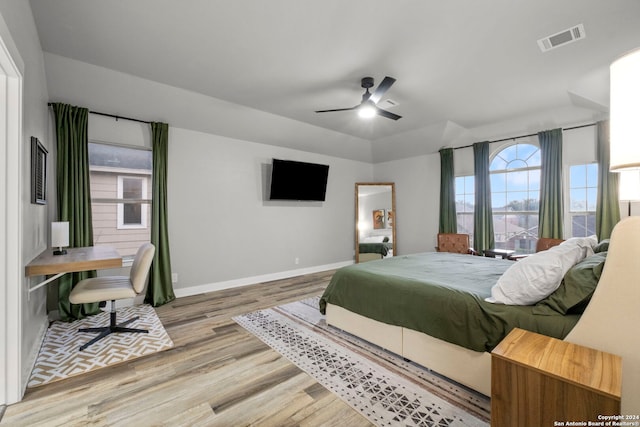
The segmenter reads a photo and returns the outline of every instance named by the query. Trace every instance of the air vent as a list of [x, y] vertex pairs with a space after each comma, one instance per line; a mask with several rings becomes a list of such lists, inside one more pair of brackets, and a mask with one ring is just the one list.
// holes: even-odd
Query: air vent
[[583, 24], [580, 24], [573, 27], [542, 39], [538, 40], [538, 44], [543, 53], [550, 50], [585, 38], [586, 36]]

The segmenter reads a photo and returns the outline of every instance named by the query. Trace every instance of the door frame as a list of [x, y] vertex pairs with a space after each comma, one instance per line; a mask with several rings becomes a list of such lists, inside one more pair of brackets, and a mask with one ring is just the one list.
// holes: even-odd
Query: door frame
[[25, 278], [22, 272], [22, 191], [23, 185], [22, 168], [23, 98], [23, 76], [24, 64], [11, 37], [5, 22], [0, 15], [0, 187], [5, 196], [0, 197], [0, 252], [0, 307], [4, 315], [0, 317], [0, 404], [10, 404], [21, 400], [24, 389], [22, 382], [22, 305]]

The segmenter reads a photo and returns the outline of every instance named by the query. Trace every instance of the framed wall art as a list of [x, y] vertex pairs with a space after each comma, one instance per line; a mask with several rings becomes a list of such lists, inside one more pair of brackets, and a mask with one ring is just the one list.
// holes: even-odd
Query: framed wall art
[[46, 204], [46, 188], [47, 151], [38, 138], [31, 136], [31, 203], [38, 204]]

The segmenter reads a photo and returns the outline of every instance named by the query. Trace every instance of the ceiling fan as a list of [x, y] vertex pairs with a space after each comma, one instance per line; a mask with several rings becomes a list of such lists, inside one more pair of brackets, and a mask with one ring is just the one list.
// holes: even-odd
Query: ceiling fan
[[402, 117], [394, 113], [382, 109], [376, 105], [384, 95], [394, 83], [396, 79], [388, 76], [387, 75], [374, 91], [372, 94], [368, 90], [374, 86], [374, 79], [371, 77], [365, 77], [361, 79], [361, 87], [365, 89], [365, 93], [363, 94], [361, 103], [355, 106], [348, 108], [321, 110], [316, 111], [316, 113], [320, 113], [341, 111], [358, 110], [358, 114], [362, 117], [367, 118], [377, 115], [394, 120], [398, 120]]

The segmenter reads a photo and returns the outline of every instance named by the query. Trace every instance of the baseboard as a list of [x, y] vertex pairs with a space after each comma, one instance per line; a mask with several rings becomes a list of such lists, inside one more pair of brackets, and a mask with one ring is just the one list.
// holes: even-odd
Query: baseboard
[[176, 297], [185, 297], [204, 293], [239, 287], [246, 286], [269, 281], [280, 280], [292, 277], [320, 272], [339, 268], [353, 264], [353, 261], [344, 261], [336, 263], [317, 266], [269, 274], [236, 279], [228, 281], [218, 282], [182, 288], [175, 288], [174, 293]]
[[49, 321], [47, 317], [44, 317], [41, 325], [36, 337], [34, 341], [35, 345], [31, 349], [27, 358], [23, 361], [22, 368], [21, 384], [22, 386], [22, 394], [23, 396], [30, 378], [32, 370], [35, 365], [38, 355], [46, 334], [49, 325]]

